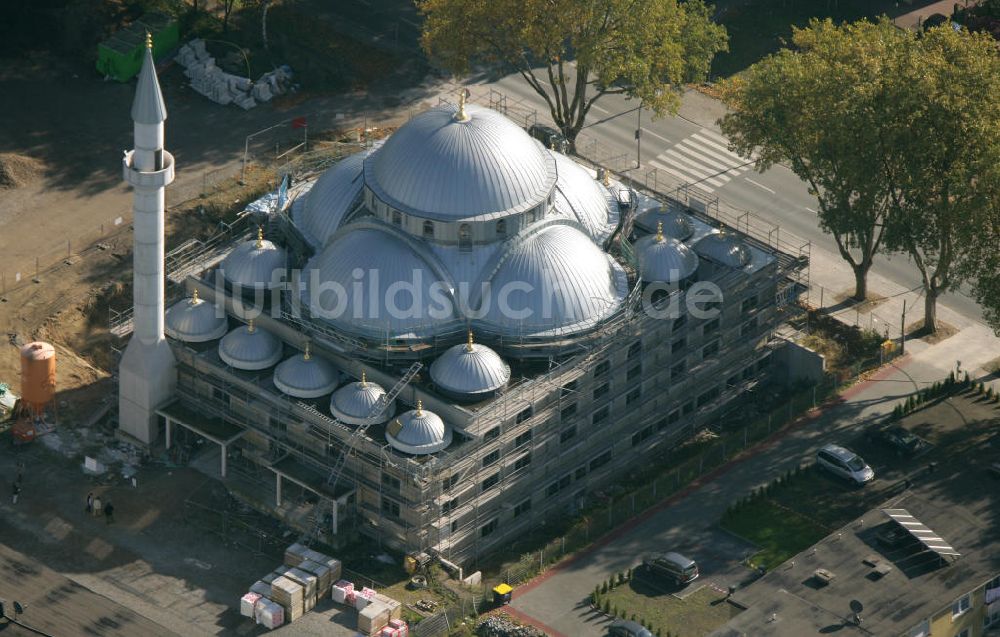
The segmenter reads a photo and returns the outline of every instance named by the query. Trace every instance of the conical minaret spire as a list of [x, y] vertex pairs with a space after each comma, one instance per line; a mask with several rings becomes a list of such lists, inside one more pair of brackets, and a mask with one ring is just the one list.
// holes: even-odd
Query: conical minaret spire
[[121, 430], [145, 445], [152, 445], [158, 436], [157, 409], [172, 398], [176, 377], [175, 361], [169, 345], [164, 338], [164, 207], [165, 187], [174, 180], [174, 163], [172, 155], [164, 149], [164, 124], [167, 114], [155, 69], [151, 39], [148, 35], [131, 111], [133, 123], [134, 149], [126, 152], [123, 161], [123, 177], [133, 188], [133, 225], [134, 231], [133, 270], [134, 333], [122, 358], [119, 370], [119, 421]]

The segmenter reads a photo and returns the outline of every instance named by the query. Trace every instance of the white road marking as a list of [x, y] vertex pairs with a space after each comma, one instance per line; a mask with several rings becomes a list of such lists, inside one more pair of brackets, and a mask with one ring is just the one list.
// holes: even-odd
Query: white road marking
[[696, 180], [705, 182], [718, 187], [724, 185], [730, 178], [723, 175], [716, 175], [702, 167], [679, 156], [668, 150], [668, 151], [656, 158], [664, 162], [669, 162], [671, 166], [678, 170], [694, 176]]
[[728, 145], [728, 140], [723, 136], [719, 133], [707, 128], [702, 128], [699, 132], [704, 135], [716, 142], [724, 145]]
[[726, 172], [734, 176], [738, 176], [743, 172], [737, 169], [738, 165], [732, 164], [730, 160], [724, 162], [716, 158], [700, 147], [695, 148], [687, 144], [687, 139], [671, 149], [689, 156], [708, 167], [712, 168], [712, 172]]
[[655, 132], [645, 128], [642, 128], [643, 133], [651, 135], [656, 138], [668, 143], [673, 143], [671, 140]]
[[675, 170], [654, 160], [650, 160], [649, 164], [674, 176], [686, 184], [692, 185], [706, 192], [711, 193], [714, 189], [707, 186], [703, 183], [690, 183], [693, 181], [691, 177]]
[[421, 25], [405, 18], [400, 18], [401, 21], [409, 25], [418, 29], [420, 29]]
[[605, 114], [607, 114], [611, 112], [607, 110], [602, 107], [601, 107], [595, 103], [591, 105], [591, 108]]
[[818, 214], [817, 211], [809, 207], [805, 207], [806, 210], [814, 214]]
[[750, 183], [762, 189], [771, 193], [772, 194], [776, 194], [774, 190], [755, 181], [748, 177], [746, 177], [745, 180]]
[[744, 158], [729, 150], [728, 147], [717, 143], [708, 138], [697, 133], [690, 136], [693, 138], [712, 148], [717, 152], [741, 164], [746, 162], [749, 158]]

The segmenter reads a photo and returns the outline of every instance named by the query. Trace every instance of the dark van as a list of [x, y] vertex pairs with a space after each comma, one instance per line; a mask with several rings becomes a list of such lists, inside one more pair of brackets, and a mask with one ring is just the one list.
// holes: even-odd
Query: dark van
[[650, 574], [673, 582], [678, 586], [683, 586], [695, 580], [699, 575], [698, 567], [695, 561], [675, 552], [670, 552], [650, 557], [644, 561], [644, 565]]

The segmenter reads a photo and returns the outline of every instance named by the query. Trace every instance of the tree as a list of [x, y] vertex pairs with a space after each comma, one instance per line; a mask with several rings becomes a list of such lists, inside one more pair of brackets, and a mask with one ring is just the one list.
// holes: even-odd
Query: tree
[[593, 104], [607, 94], [622, 94], [639, 99], [641, 104], [660, 115], [676, 111], [679, 104], [678, 89], [683, 83], [704, 79], [715, 54], [728, 49], [725, 29], [711, 21], [711, 9], [699, 0], [417, 0], [417, 6], [426, 17], [422, 39], [424, 50], [450, 71], [465, 74], [473, 63], [482, 62], [517, 71], [546, 102], [552, 118], [572, 146]]
[[1000, 272], [996, 255], [1000, 224], [997, 214], [1000, 197], [1000, 100], [1000, 61], [994, 40], [987, 34], [956, 31], [946, 25], [912, 37], [912, 43], [888, 95], [893, 124], [889, 141], [893, 152], [888, 171], [892, 207], [886, 241], [891, 248], [907, 252], [920, 273], [925, 301], [923, 330], [929, 334], [936, 330], [936, 309], [939, 296], [969, 280], [997, 330], [1000, 299], [993, 294]]
[[908, 36], [885, 18], [877, 23], [862, 21], [837, 27], [829, 20], [813, 20], [806, 29], [793, 28], [792, 41], [796, 50], [784, 49], [751, 66], [745, 73], [724, 83], [721, 94], [732, 110], [719, 124], [735, 150], [745, 157], [757, 152], [756, 170], [763, 171], [776, 163], [785, 162], [810, 186], [810, 192], [816, 196], [820, 227], [832, 235], [843, 259], [850, 265], [855, 276], [854, 298], [860, 302], [867, 298], [867, 276], [884, 241], [889, 200], [883, 164], [887, 153], [882, 133], [886, 125], [886, 85], [894, 81], [890, 70], [905, 49]]
[[223, 32], [226, 33], [228, 32], [228, 24], [230, 16], [238, 0], [223, 0]]

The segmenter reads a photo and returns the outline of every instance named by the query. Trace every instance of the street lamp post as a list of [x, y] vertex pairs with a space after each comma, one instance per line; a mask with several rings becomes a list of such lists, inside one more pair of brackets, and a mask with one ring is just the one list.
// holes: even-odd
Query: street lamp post
[[635, 132], [635, 137], [637, 144], [636, 167], [637, 169], [641, 167], [641, 119], [642, 105], [641, 101], [637, 109], [637, 124]]

